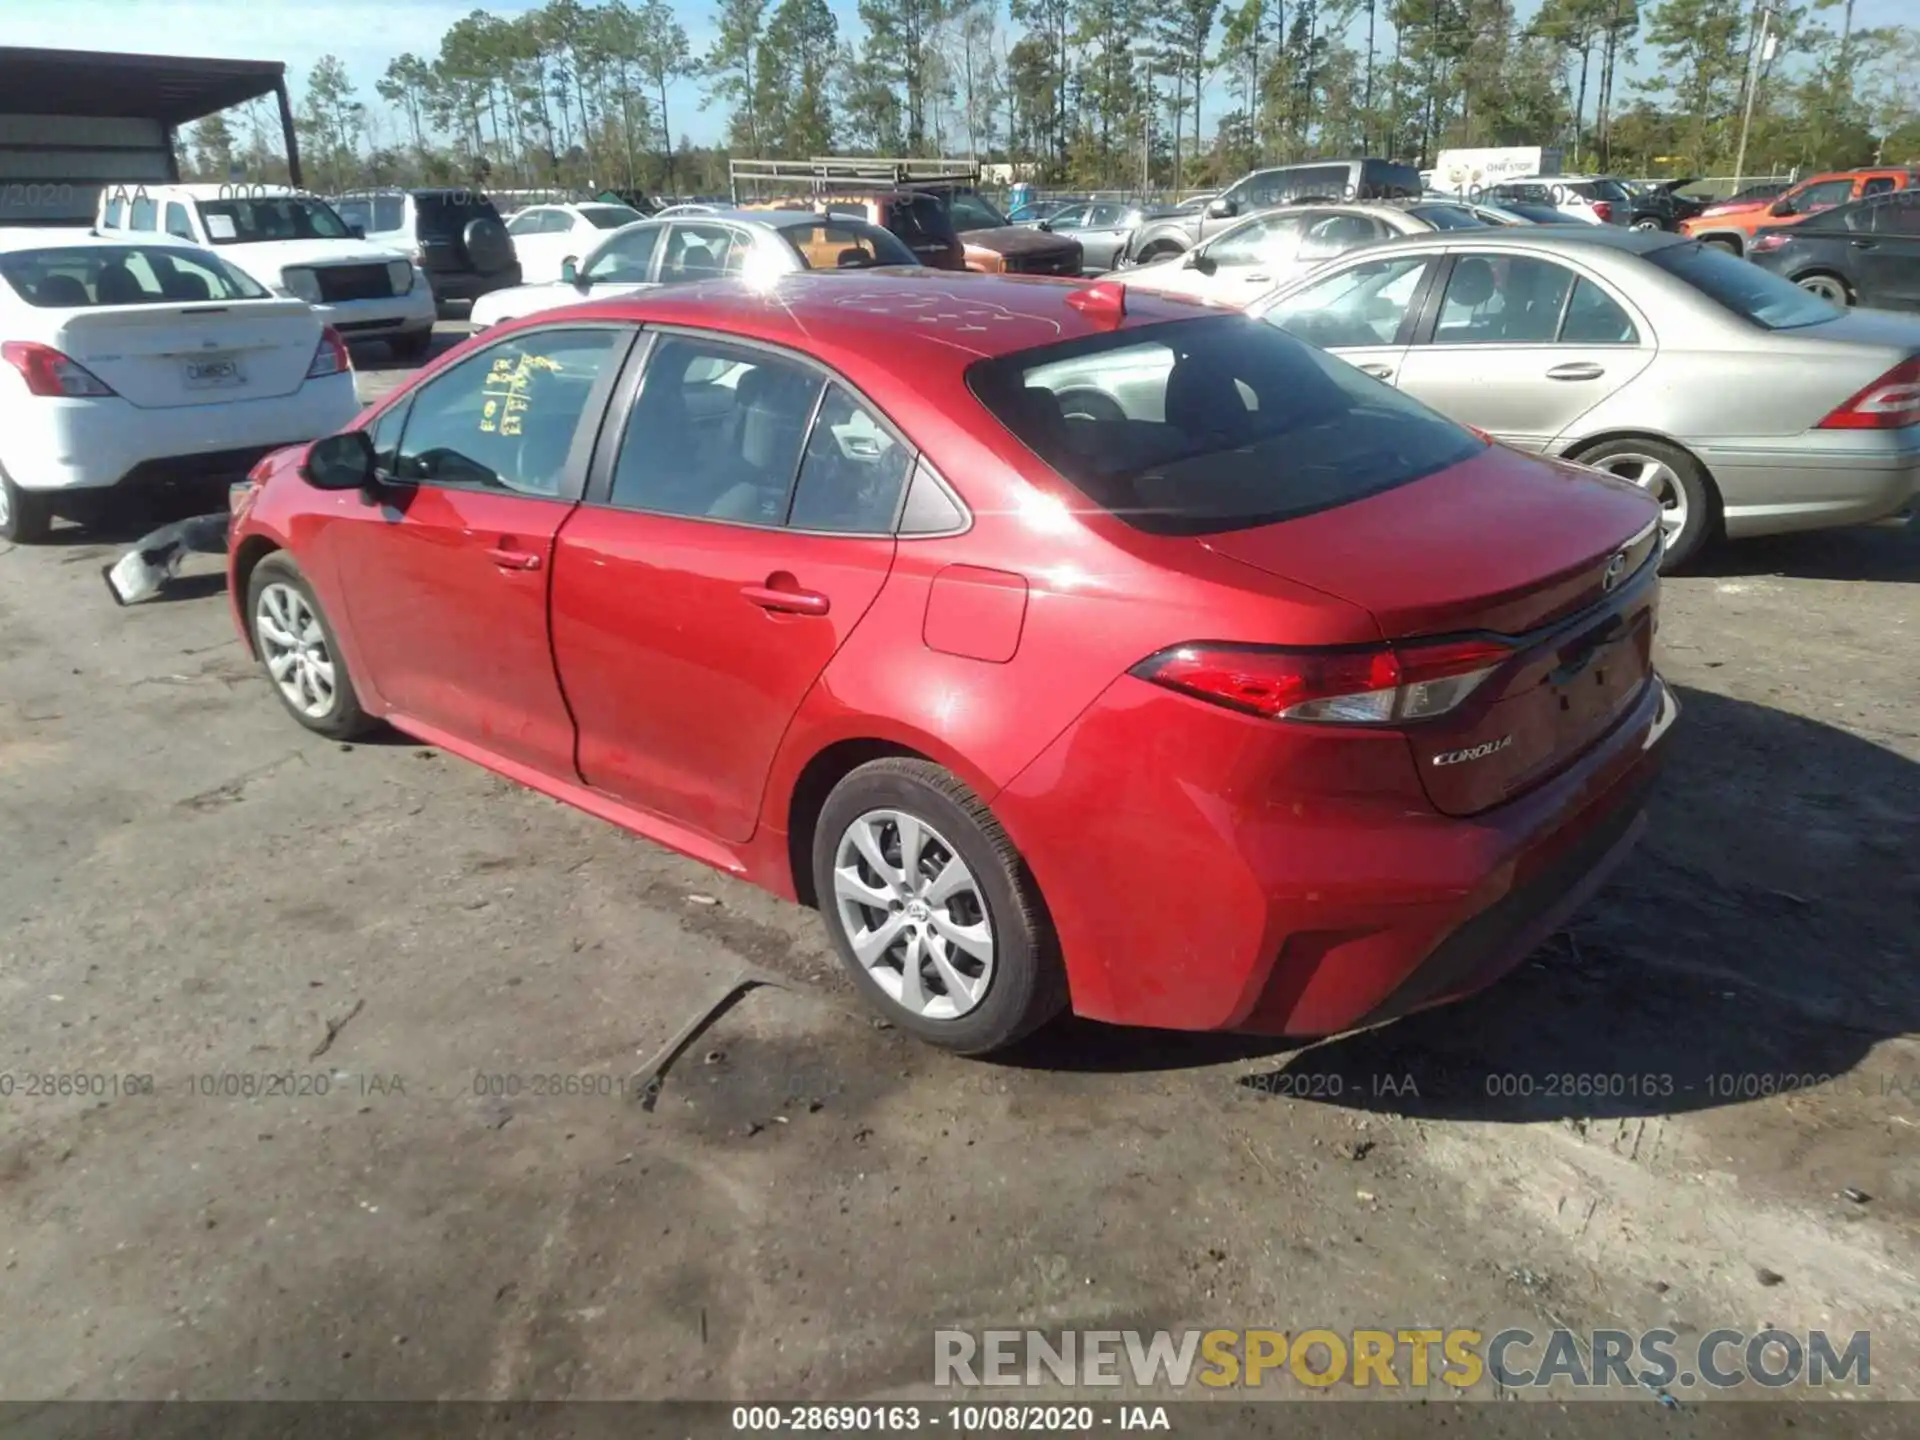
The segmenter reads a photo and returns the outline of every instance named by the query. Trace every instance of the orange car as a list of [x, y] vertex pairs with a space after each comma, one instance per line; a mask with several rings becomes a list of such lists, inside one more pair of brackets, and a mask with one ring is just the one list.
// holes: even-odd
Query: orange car
[[1757, 230], [1794, 224], [1810, 215], [1871, 195], [1897, 190], [1920, 188], [1920, 176], [1907, 169], [1877, 168], [1817, 175], [1795, 186], [1773, 200], [1726, 202], [1709, 206], [1704, 212], [1678, 225], [1680, 233], [1741, 256]]

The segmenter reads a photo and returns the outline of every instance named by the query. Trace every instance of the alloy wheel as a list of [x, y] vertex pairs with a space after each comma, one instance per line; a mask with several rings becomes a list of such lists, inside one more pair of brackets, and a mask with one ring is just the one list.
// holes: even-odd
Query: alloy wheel
[[310, 719], [322, 719], [333, 710], [337, 696], [334, 662], [318, 617], [304, 595], [291, 585], [275, 582], [262, 588], [255, 617], [256, 632], [269, 674], [289, 704]]
[[1808, 276], [1797, 283], [1805, 291], [1844, 309], [1851, 304], [1845, 285], [1836, 278], [1824, 275]]
[[836, 847], [833, 876], [836, 912], [855, 957], [877, 985], [895, 1002], [914, 1016], [932, 1020], [954, 1020], [975, 1009], [994, 978], [995, 938], [981, 885], [952, 843], [921, 818], [899, 810], [883, 809], [864, 812], [845, 829]]
[[1645, 488], [1661, 504], [1661, 526], [1667, 546], [1671, 549], [1686, 529], [1689, 517], [1689, 504], [1685, 487], [1671, 465], [1650, 456], [1630, 452], [1611, 455], [1597, 462], [1595, 467]]
[[1631, 229], [1646, 231], [1657, 231], [1663, 228], [1658, 220], [1650, 218], [1643, 218], [1633, 222]]

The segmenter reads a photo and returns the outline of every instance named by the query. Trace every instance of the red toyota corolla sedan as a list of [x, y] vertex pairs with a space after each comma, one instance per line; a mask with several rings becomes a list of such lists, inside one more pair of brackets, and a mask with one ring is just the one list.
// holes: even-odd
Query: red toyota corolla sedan
[[1595, 889], [1634, 841], [1674, 703], [1652, 666], [1660, 537], [1655, 503], [1624, 481], [1499, 447], [1262, 322], [1099, 286], [936, 272], [870, 271], [685, 288], [552, 312], [468, 340], [340, 434], [269, 456], [237, 499], [230, 588], [239, 627], [296, 720], [325, 736], [349, 737], [379, 720], [821, 912], [857, 983], [894, 1022], [939, 1045], [978, 1054], [1017, 1040], [1062, 1010], [1133, 1025], [1323, 1036], [1465, 995], [1516, 963]]

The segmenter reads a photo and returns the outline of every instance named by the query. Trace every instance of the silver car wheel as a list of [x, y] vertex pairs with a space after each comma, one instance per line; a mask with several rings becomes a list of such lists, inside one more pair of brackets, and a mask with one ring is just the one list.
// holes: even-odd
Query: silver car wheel
[[1642, 454], [1622, 453], [1608, 456], [1596, 463], [1598, 468], [1638, 485], [1654, 496], [1661, 505], [1661, 527], [1668, 547], [1672, 548], [1686, 529], [1689, 517], [1689, 505], [1685, 486], [1671, 466], [1660, 460]]
[[1633, 222], [1631, 229], [1646, 231], [1657, 231], [1663, 228], [1659, 221], [1651, 218], [1644, 218]]
[[899, 810], [883, 809], [862, 813], [843, 833], [836, 848], [833, 875], [836, 913], [855, 957], [878, 986], [908, 1013], [930, 1020], [953, 1020], [967, 1014], [983, 1000], [994, 976], [995, 943], [992, 922], [981, 887], [955, 847], [926, 821]]
[[1819, 275], [1806, 277], [1797, 283], [1805, 291], [1842, 308], [1848, 307], [1850, 303], [1844, 284], [1834, 277]]
[[319, 620], [303, 594], [289, 585], [273, 582], [262, 589], [256, 610], [255, 630], [268, 672], [288, 703], [300, 713], [312, 719], [323, 719], [333, 710], [336, 698], [335, 666]]

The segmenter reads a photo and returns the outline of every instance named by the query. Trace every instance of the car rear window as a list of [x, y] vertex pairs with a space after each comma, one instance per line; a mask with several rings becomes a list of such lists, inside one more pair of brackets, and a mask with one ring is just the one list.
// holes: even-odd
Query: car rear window
[[13, 251], [0, 254], [0, 276], [23, 301], [39, 308], [87, 308], [110, 305], [168, 304], [272, 298], [258, 283], [211, 252], [184, 247], [156, 246], [78, 246]]
[[1410, 208], [1409, 214], [1424, 220], [1439, 230], [1486, 228], [1489, 222], [1470, 210], [1460, 206], [1448, 205], [1424, 205]]
[[1198, 318], [1122, 330], [979, 362], [968, 371], [968, 384], [981, 403], [1031, 450], [1100, 507], [1140, 530], [1161, 535], [1209, 534], [1273, 523], [1375, 495], [1480, 454], [1484, 444], [1422, 404], [1272, 327], [1236, 315]]
[[638, 211], [625, 206], [596, 205], [581, 207], [581, 214], [597, 229], [612, 229], [639, 221], [645, 217]]
[[812, 269], [861, 268], [891, 265], [919, 265], [919, 260], [901, 240], [876, 226], [851, 220], [837, 220], [830, 223], [781, 227], [779, 233], [782, 239], [799, 254], [805, 264]]
[[497, 210], [487, 197], [464, 191], [420, 194], [414, 197], [417, 217], [417, 232], [421, 237], [444, 238], [457, 238], [472, 221], [480, 219], [499, 219]]
[[1614, 202], [1630, 201], [1632, 197], [1623, 185], [1616, 181], [1604, 179], [1579, 183], [1574, 188], [1587, 199]]
[[1425, 188], [1415, 167], [1405, 164], [1369, 159], [1361, 165], [1360, 198], [1411, 198], [1419, 196]]
[[1832, 320], [1840, 313], [1837, 308], [1786, 280], [1717, 249], [1691, 243], [1665, 247], [1646, 254], [1648, 260], [1743, 319], [1770, 330], [1802, 328]]
[[955, 228], [944, 206], [931, 195], [892, 200], [888, 207], [888, 230], [910, 245], [917, 241], [924, 243], [951, 243], [957, 238]]

